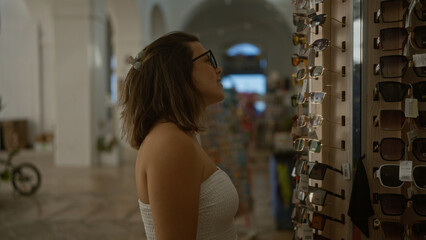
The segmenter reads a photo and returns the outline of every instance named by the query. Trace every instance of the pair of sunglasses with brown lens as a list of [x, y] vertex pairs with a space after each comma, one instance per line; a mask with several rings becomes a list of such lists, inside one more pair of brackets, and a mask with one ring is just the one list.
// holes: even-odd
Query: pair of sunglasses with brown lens
[[[375, 123], [377, 124], [378, 122], [379, 127], [381, 130], [392, 131], [397, 131], [402, 130], [407, 122], [408, 122], [404, 112], [401, 110], [380, 110], [379, 117], [375, 119]], [[415, 123], [419, 129], [426, 129], [426, 111], [419, 111], [419, 116], [415, 119]]]
[[380, 56], [380, 64], [375, 65], [374, 74], [377, 75], [380, 73], [383, 78], [399, 78], [404, 76], [408, 68], [411, 66], [418, 77], [426, 77], [426, 67], [414, 67], [414, 63], [412, 59], [409, 60], [406, 56], [402, 55], [390, 55], [386, 56]]
[[308, 57], [306, 56], [295, 54], [293, 54], [291, 58], [292, 64], [294, 66], [298, 66], [300, 64], [304, 64], [304, 66], [308, 66]]
[[375, 44], [375, 49], [381, 49], [384, 51], [396, 50], [400, 50], [404, 48], [408, 41], [412, 43], [414, 48], [422, 49], [426, 49], [426, 26], [417, 26], [411, 31], [409, 31], [405, 28], [400, 27], [380, 29], [380, 36], [376, 39]]
[[[380, 20], [384, 23], [400, 22], [404, 21], [409, 11], [408, 6], [409, 8], [409, 2], [405, 0], [388, 0], [380, 2], [380, 8], [375, 15], [375, 21], [377, 24]], [[416, 2], [413, 11], [415, 15], [418, 19], [422, 21], [426, 21], [426, 0], [411, 0]]]
[[[418, 240], [422, 240], [426, 239], [426, 222], [416, 222], [410, 225], [399, 222], [384, 221], [380, 221], [380, 227], [382, 230], [385, 238], [383, 239], [392, 240], [400, 240], [407, 239]], [[412, 233], [408, 235], [407, 232]], [[407, 230], [411, 230], [412, 231], [407, 231]]]
[[393, 216], [400, 216], [404, 213], [407, 206], [407, 201], [412, 201], [412, 207], [415, 213], [420, 216], [426, 216], [426, 194], [414, 194], [411, 198], [407, 198], [401, 194], [383, 194], [373, 193], [373, 201], [376, 203], [380, 201], [381, 210], [384, 215]]
[[399, 82], [391, 81], [385, 81], [381, 82], [377, 82], [375, 92], [377, 93], [376, 91], [380, 92], [381, 96], [385, 102], [399, 102], [405, 99], [407, 95], [409, 89], [412, 88], [412, 92], [413, 98], [417, 99], [420, 102], [426, 102], [426, 81], [417, 82], [412, 84], [407, 84]]
[[[379, 151], [382, 159], [388, 161], [398, 161], [403, 160], [405, 153], [406, 155], [406, 150], [407, 146], [403, 139], [391, 137], [381, 139], [380, 143], [373, 146], [374, 153]], [[426, 162], [426, 138], [416, 138], [412, 143], [412, 152], [415, 158], [420, 161]]]

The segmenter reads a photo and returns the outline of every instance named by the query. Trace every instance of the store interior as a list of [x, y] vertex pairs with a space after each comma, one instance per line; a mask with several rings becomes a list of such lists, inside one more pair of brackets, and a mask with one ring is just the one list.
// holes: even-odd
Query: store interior
[[426, 0], [91, 0], [0, 0], [0, 179], [0, 235], [10, 239], [146, 239], [138, 205], [134, 179], [134, 167], [137, 151], [122, 139], [119, 98], [125, 77], [131, 66], [128, 59], [154, 40], [170, 31], [183, 31], [196, 35], [205, 48], [212, 51], [223, 70], [221, 81], [226, 95], [223, 101], [208, 107], [203, 117], [204, 130], [199, 134], [202, 147], [215, 163], [229, 175], [239, 194], [239, 206], [235, 220], [239, 238], [244, 240], [313, 239], [363, 240], [368, 239], [426, 239], [426, 80]]

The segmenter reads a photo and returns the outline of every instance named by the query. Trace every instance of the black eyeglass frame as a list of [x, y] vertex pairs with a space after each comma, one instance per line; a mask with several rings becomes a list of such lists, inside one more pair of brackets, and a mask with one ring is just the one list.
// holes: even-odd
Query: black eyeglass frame
[[209, 50], [200, 55], [192, 59], [192, 62], [194, 62], [200, 58], [204, 56], [209, 54], [209, 61], [211, 66], [215, 69], [218, 67], [217, 62], [214, 56], [214, 55], [211, 50]]

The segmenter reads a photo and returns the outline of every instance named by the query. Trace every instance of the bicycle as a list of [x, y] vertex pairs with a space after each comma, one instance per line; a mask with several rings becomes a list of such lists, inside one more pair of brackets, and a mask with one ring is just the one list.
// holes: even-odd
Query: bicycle
[[7, 159], [0, 159], [0, 164], [5, 166], [3, 170], [0, 173], [0, 179], [4, 181], [12, 181], [13, 188], [20, 194], [25, 196], [29, 196], [34, 194], [39, 188], [41, 184], [41, 176], [40, 172], [35, 165], [25, 162], [19, 164], [15, 166], [12, 162], [12, 160], [19, 151], [17, 150], [13, 150], [9, 152]]

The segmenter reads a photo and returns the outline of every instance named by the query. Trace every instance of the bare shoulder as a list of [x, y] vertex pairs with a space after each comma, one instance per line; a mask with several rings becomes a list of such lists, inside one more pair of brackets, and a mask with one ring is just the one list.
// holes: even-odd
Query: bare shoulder
[[174, 123], [164, 123], [155, 127], [150, 133], [145, 140], [141, 150], [146, 161], [146, 168], [147, 172], [156, 173], [161, 169], [161, 172], [167, 172], [172, 169], [175, 173], [177, 170], [186, 171], [193, 171], [198, 169], [201, 167], [196, 158], [196, 143], [194, 139], [176, 126]]

